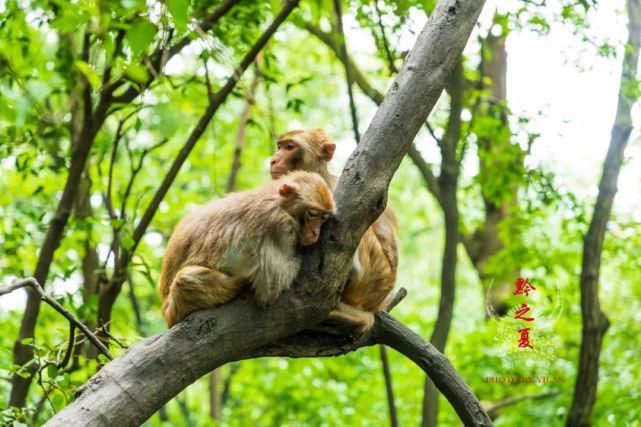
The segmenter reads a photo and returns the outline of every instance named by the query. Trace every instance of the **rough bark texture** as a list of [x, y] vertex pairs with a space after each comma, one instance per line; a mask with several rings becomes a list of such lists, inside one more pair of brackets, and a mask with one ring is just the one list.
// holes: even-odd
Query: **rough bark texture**
[[611, 133], [610, 145], [607, 153], [599, 186], [599, 191], [590, 226], [584, 240], [582, 266], [580, 281], [582, 321], [582, 339], [578, 372], [573, 399], [566, 425], [570, 427], [591, 426], [591, 414], [596, 399], [598, 376], [598, 367], [603, 337], [609, 326], [609, 321], [600, 308], [598, 290], [601, 256], [605, 234], [617, 188], [618, 176], [622, 165], [624, 152], [632, 130], [631, 108], [636, 99], [631, 97], [629, 90], [631, 84], [635, 81], [639, 59], [641, 40], [641, 0], [628, 0], [627, 4], [629, 21], [628, 26], [629, 33], [623, 61], [617, 111]]
[[[77, 400], [57, 414], [47, 425], [138, 425], [186, 386], [217, 367], [234, 360], [277, 354], [272, 343], [321, 322], [338, 301], [342, 285], [349, 272], [352, 256], [363, 233], [385, 207], [387, 187], [416, 134], [439, 97], [447, 78], [459, 57], [484, 3], [476, 0], [445, 0], [438, 5], [422, 32], [359, 145], [350, 158], [336, 189], [337, 213], [325, 226], [318, 244], [304, 251], [301, 271], [291, 289], [284, 293], [268, 310], [259, 310], [242, 297], [216, 309], [196, 312], [168, 331], [135, 345], [119, 358], [108, 364], [79, 391]], [[375, 330], [380, 341], [402, 352], [432, 376], [437, 386], [452, 404], [466, 425], [489, 425], [490, 421], [469, 388], [437, 350], [387, 315], [379, 313]], [[327, 346], [319, 345], [311, 356], [327, 352]], [[293, 356], [295, 348], [290, 346], [283, 355]], [[309, 349], [309, 343], [304, 341], [298, 346]], [[157, 372], [171, 372], [161, 376]]]

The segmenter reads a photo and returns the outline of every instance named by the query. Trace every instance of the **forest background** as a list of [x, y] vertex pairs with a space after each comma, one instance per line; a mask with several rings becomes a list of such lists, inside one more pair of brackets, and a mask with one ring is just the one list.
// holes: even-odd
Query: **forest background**
[[[434, 1], [365, 1], [333, 2], [300, 2], [238, 81], [227, 79], [282, 7], [281, 2], [219, 1], [0, 1], [0, 187], [0, 276], [3, 284], [42, 272], [42, 251], [51, 228], [84, 131], [91, 135], [86, 166], [78, 170], [77, 195], [42, 284], [63, 306], [92, 328], [107, 324], [111, 351], [118, 356], [126, 346], [164, 330], [156, 287], [164, 248], [175, 223], [192, 208], [227, 192], [254, 187], [269, 180], [268, 163], [278, 135], [295, 128], [323, 127], [338, 143], [338, 155], [331, 168], [338, 175], [435, 5]], [[564, 425], [573, 397], [581, 339], [580, 279], [584, 238], [590, 224], [618, 100], [639, 98], [638, 80], [620, 81], [629, 17], [624, 1], [488, 2], [448, 86], [390, 187], [389, 202], [399, 216], [401, 255], [398, 283], [409, 293], [393, 314], [424, 337], [435, 339], [480, 399], [495, 411], [495, 425]], [[149, 425], [375, 425], [391, 422], [403, 425], [432, 424], [424, 396], [425, 379], [416, 366], [396, 352], [387, 351], [394, 396], [390, 404], [378, 348], [371, 347], [334, 359], [261, 359], [233, 363], [194, 383], [149, 420]], [[639, 425], [639, 335], [641, 331], [640, 206], [641, 156], [638, 126], [631, 132], [601, 259], [600, 300], [610, 324], [603, 341], [597, 397], [592, 416], [593, 425]], [[25, 290], [0, 296], [0, 422], [40, 425], [72, 400], [75, 389], [84, 383], [106, 359], [84, 340], [77, 346], [67, 367], [56, 368], [68, 345], [69, 323], [46, 304], [39, 312], [28, 308]], [[521, 365], [505, 366], [513, 342], [507, 334], [518, 298], [510, 294], [518, 277], [528, 278], [538, 290], [532, 297], [541, 329], [531, 340], [542, 344], [537, 355]], [[162, 201], [153, 207], [152, 198], [182, 146], [193, 139], [193, 147]], [[205, 31], [194, 31], [193, 23], [226, 5], [230, 8]], [[456, 414], [442, 398], [437, 420], [443, 425], [460, 425]], [[194, 131], [211, 110], [212, 100], [232, 80], [233, 85], [194, 140]], [[191, 34], [176, 53], [163, 48], [170, 35], [179, 41], [182, 34]], [[492, 378], [532, 378], [547, 376], [551, 381], [496, 382]], [[102, 94], [111, 86], [115, 100], [101, 112]], [[446, 230], [454, 217], [456, 242], [448, 247]], [[448, 210], [444, 187], [453, 190], [456, 210]], [[27, 356], [25, 369], [14, 364], [16, 351]], [[92, 114], [93, 129], [84, 129], [83, 114]], [[453, 311], [438, 311], [443, 294]], [[30, 387], [14, 386], [17, 378], [32, 379]], [[19, 332], [35, 321], [35, 336]], [[630, 122], [639, 123], [639, 109], [633, 108]]]

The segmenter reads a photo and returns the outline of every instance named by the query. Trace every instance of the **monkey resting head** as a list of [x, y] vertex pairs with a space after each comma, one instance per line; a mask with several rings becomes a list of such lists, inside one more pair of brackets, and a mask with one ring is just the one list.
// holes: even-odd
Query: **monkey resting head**
[[172, 326], [193, 311], [226, 303], [236, 296], [246, 285], [250, 285], [256, 302], [262, 306], [272, 303], [285, 290], [289, 287], [299, 270], [300, 262], [295, 247], [312, 245], [318, 240], [321, 225], [336, 210], [331, 191], [321, 176], [315, 173], [299, 171], [284, 176], [264, 186], [248, 191], [231, 194], [197, 209], [181, 221], [170, 238], [164, 259], [159, 289], [163, 302], [163, 315], [168, 325]]
[[[393, 210], [388, 207], [366, 232], [360, 242], [354, 257], [354, 267], [341, 297], [341, 303], [330, 315], [330, 319], [338, 320], [343, 323], [359, 325], [362, 330], [368, 329], [373, 323], [373, 313], [386, 307], [389, 295], [395, 283], [398, 263], [398, 249], [397, 236], [398, 224]], [[309, 130], [293, 130], [282, 135], [277, 141], [277, 149], [271, 159], [270, 172], [274, 179], [294, 170], [304, 170], [319, 173], [332, 189], [338, 179], [329, 173], [327, 166], [333, 156], [336, 146], [322, 129], [311, 129]]]

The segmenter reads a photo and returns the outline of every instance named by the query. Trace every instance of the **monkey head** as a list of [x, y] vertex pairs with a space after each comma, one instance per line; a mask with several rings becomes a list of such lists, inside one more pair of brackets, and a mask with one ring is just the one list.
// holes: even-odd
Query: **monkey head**
[[307, 131], [299, 130], [293, 130], [281, 136], [277, 141], [277, 150], [271, 159], [270, 166], [270, 172], [273, 179], [278, 178], [289, 172], [296, 170], [303, 170], [320, 173], [326, 171], [327, 163], [332, 159], [336, 146], [322, 129], [312, 129]]
[[307, 246], [314, 244], [318, 239], [322, 224], [336, 211], [331, 191], [323, 178], [315, 173], [299, 171], [285, 175], [274, 182], [278, 187], [278, 191], [281, 198], [281, 207], [297, 220], [300, 225], [298, 236], [298, 245]]

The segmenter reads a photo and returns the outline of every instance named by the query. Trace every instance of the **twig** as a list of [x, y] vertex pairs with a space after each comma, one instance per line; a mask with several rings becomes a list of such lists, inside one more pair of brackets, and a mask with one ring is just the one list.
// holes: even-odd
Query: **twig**
[[383, 27], [380, 9], [378, 5], [378, 0], [373, 0], [374, 8], [377, 18], [377, 24], [380, 30], [382, 42], [388, 62], [390, 74], [398, 74], [398, 69], [395, 64], [393, 55], [390, 49], [387, 39], [384, 26]]
[[503, 399], [497, 402], [493, 403], [486, 408], [486, 412], [491, 419], [494, 420], [500, 415], [499, 411], [503, 408], [508, 406], [513, 405], [525, 400], [537, 400], [555, 396], [561, 393], [557, 391], [551, 391], [538, 394], [530, 394], [515, 396], [510, 396]]
[[37, 292], [40, 296], [41, 300], [48, 304], [67, 319], [71, 323], [80, 329], [87, 337], [108, 359], [113, 360], [113, 357], [104, 345], [83, 323], [78, 320], [68, 311], [57, 302], [46, 294], [41, 286], [35, 278], [28, 278], [20, 280], [15, 280], [9, 285], [1, 289], [0, 290], [0, 296], [10, 293], [17, 289], [29, 286]]
[[72, 322], [70, 325], [69, 339], [67, 348], [64, 356], [62, 360], [57, 365], [57, 369], [63, 368], [67, 366], [73, 352], [75, 339], [75, 326]]
[[397, 411], [395, 402], [391, 372], [387, 351], [385, 345], [381, 344], [379, 345], [380, 355], [381, 359], [387, 398], [389, 411], [390, 423], [390, 427], [398, 427], [399, 424], [398, 421]]
[[[41, 360], [40, 355], [38, 349], [34, 347], [34, 352], [39, 368], [37, 372], [37, 383], [41, 389], [44, 397], [47, 401], [51, 407], [54, 414], [56, 414], [55, 407], [49, 397], [49, 392], [45, 388], [42, 379], [42, 371], [48, 364], [46, 361], [43, 367], [41, 364]], [[53, 384], [50, 385], [53, 387]]]
[[108, 324], [102, 324], [98, 329], [98, 331], [102, 334], [103, 334], [111, 340], [113, 341], [119, 346], [124, 349], [127, 349], [128, 347], [120, 342], [120, 341], [111, 334], [108, 332], [107, 328]]
[[241, 159], [246, 132], [249, 123], [252, 107], [255, 103], [255, 93], [260, 80], [260, 74], [258, 62], [260, 58], [258, 55], [254, 68], [255, 70], [254, 75], [245, 95], [245, 103], [242, 110], [235, 141], [235, 146], [232, 163], [231, 171], [228, 179], [226, 191], [231, 192], [235, 190], [237, 178], [241, 165]]
[[398, 290], [390, 300], [385, 310], [388, 313], [394, 308], [407, 296], [407, 292], [406, 288], [402, 287], [398, 289]]
[[344, 65], [347, 88], [349, 99], [350, 112], [351, 116], [354, 136], [357, 145], [360, 140], [360, 135], [358, 125], [358, 119], [353, 90], [352, 86], [353, 82], [351, 68], [347, 59], [348, 58], [346, 40], [343, 28], [342, 19], [341, 0], [333, 0], [336, 19], [336, 25], [338, 32], [339, 42], [338, 40], [340, 54]]

